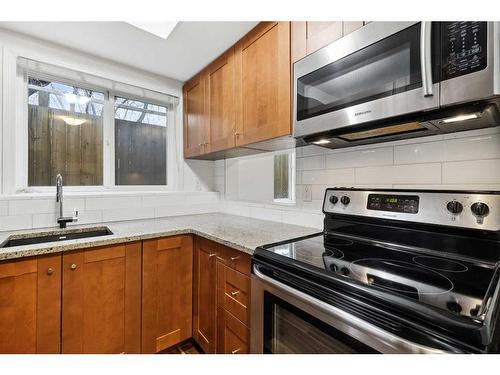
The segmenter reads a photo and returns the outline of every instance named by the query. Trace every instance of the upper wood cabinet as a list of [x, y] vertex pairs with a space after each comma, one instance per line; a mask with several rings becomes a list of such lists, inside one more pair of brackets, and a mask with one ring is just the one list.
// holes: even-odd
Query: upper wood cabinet
[[207, 147], [209, 144], [209, 139], [208, 122], [206, 116], [205, 80], [203, 79], [201, 73], [185, 84], [183, 89], [184, 125], [184, 156], [188, 157], [200, 155], [208, 152]]
[[216, 259], [218, 255], [217, 243], [199, 237], [195, 237], [194, 242], [194, 297], [193, 320], [193, 337], [203, 349], [205, 353], [215, 353], [216, 349], [216, 283]]
[[301, 21], [291, 22], [291, 58], [293, 63], [312, 53], [333, 42], [365, 25], [364, 21], [343, 21], [323, 22]]
[[156, 353], [168, 348], [190, 338], [192, 333], [192, 302], [193, 280], [193, 237], [188, 235], [163, 238], [143, 241], [143, 270], [142, 303], [142, 353]]
[[53, 254], [49, 255], [0, 262], [0, 354], [28, 354], [39, 353], [54, 354], [60, 352], [60, 319], [61, 297], [61, 254]]
[[206, 114], [209, 137], [208, 146], [205, 152], [214, 152], [231, 148], [235, 146], [236, 94], [236, 68], [234, 56], [234, 46], [226, 52], [206, 68], [202, 74], [205, 83], [206, 91]]
[[262, 22], [199, 74], [184, 85], [184, 157], [193, 157], [225, 150], [291, 134], [290, 22]]
[[141, 242], [134, 243], [122, 244], [93, 249], [84, 249], [63, 254], [62, 313], [62, 353], [79, 353], [83, 354], [92, 353], [114, 354], [123, 353], [141, 353]]
[[290, 22], [262, 22], [237, 43], [235, 55], [237, 63], [238, 79], [237, 83], [238, 113], [236, 125], [237, 135], [235, 144], [239, 146], [270, 139], [291, 133], [291, 104], [290, 47]]

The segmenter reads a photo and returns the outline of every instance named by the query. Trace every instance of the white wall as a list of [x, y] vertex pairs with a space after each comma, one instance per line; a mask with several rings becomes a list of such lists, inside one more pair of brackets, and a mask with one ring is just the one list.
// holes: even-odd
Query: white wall
[[[8, 184], [2, 184], [3, 189], [0, 195], [0, 231], [7, 230], [35, 228], [55, 225], [55, 192], [35, 194], [18, 193], [4, 188], [9, 185], [18, 168], [25, 167], [16, 165], [16, 151], [20, 148], [12, 131], [17, 127], [27, 126], [20, 121], [16, 104], [16, 85], [12, 83], [16, 78], [16, 58], [20, 56], [151, 90], [182, 98], [182, 82], [153, 74], [23, 35], [0, 29], [0, 181], [5, 181], [8, 175]], [[176, 177], [175, 192], [156, 191], [123, 192], [66, 192], [65, 214], [72, 214], [75, 209], [80, 210], [80, 223], [99, 223], [107, 221], [157, 217], [202, 212], [210, 212], [216, 210], [213, 205], [218, 199], [218, 194], [213, 194], [214, 163], [209, 161], [184, 161], [182, 155], [182, 99], [175, 114], [176, 161], [173, 166]]]
[[[489, 190], [500, 190], [500, 131], [497, 127], [487, 129], [422, 138], [343, 149], [332, 150], [316, 146], [308, 146], [297, 149], [296, 172], [296, 194], [297, 202], [295, 206], [283, 206], [271, 204], [259, 204], [233, 200], [227, 197], [227, 179], [224, 161], [216, 162], [214, 174], [215, 190], [226, 196], [221, 206], [221, 211], [241, 215], [321, 228], [323, 216], [320, 211], [324, 192], [327, 187], [394, 188], [424, 189]], [[312, 201], [304, 201], [304, 190], [307, 186], [312, 190]]]

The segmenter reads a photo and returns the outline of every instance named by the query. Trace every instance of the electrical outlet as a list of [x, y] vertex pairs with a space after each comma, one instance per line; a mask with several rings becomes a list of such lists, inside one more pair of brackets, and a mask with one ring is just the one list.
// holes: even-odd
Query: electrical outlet
[[304, 185], [303, 188], [302, 201], [307, 202], [311, 202], [312, 200], [312, 186], [310, 185]]
[[199, 180], [197, 180], [196, 183], [196, 191], [201, 191], [201, 184]]

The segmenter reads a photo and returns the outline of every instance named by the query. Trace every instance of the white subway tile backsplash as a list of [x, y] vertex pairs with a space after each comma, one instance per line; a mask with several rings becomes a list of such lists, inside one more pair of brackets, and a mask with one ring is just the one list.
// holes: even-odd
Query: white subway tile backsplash
[[274, 221], [281, 222], [282, 220], [282, 213], [280, 210], [260, 207], [250, 207], [249, 216], [253, 218], [264, 220]]
[[127, 208], [132, 209], [141, 208], [142, 200], [140, 196], [127, 196], [125, 197], [100, 197], [86, 198], [85, 209], [88, 210], [101, 210], [114, 209]]
[[302, 171], [302, 184], [312, 184], [316, 185], [320, 184], [332, 186], [350, 186], [355, 183], [355, 169], [334, 169], [332, 170]]
[[167, 194], [165, 195], [151, 195], [142, 197], [142, 207], [155, 207], [162, 206], [175, 205], [184, 204], [186, 201], [186, 194]]
[[323, 227], [323, 221], [324, 217], [322, 213], [315, 214], [315, 213], [302, 212], [298, 210], [283, 211], [283, 223], [298, 225], [309, 227], [318, 228], [319, 232]]
[[28, 199], [24, 200], [13, 200], [9, 201], [9, 215], [33, 214], [40, 213], [52, 213], [56, 211], [56, 203], [55, 199]]
[[500, 184], [500, 159], [491, 159], [489, 160], [476, 160], [472, 161], [450, 162], [443, 163], [443, 183], [448, 184], [468, 184], [480, 182], [484, 184]]
[[0, 218], [0, 231], [4, 231], [17, 230], [32, 228], [32, 222], [33, 216], [29, 214], [24, 215], [20, 215], [2, 216]]
[[319, 156], [314, 156], [297, 158], [296, 164], [297, 170], [308, 170], [325, 169], [326, 165], [325, 164], [325, 155], [317, 155]]
[[132, 210], [127, 208], [119, 209], [107, 209], [102, 211], [102, 222], [118, 221], [140, 219], [155, 218], [155, 207], [145, 207], [143, 208], [135, 208]]
[[427, 164], [395, 165], [389, 166], [374, 167], [356, 168], [356, 183], [363, 184], [401, 184], [405, 183], [418, 184], [437, 184], [441, 183], [441, 163], [429, 163]]
[[351, 152], [334, 153], [326, 156], [326, 168], [330, 169], [339, 168], [361, 167], [370, 166], [377, 166], [393, 164], [393, 148], [379, 148], [355, 151]]
[[425, 163], [439, 162], [445, 159], [445, 144], [442, 140], [437, 142], [419, 143], [397, 146], [394, 149], [394, 164], [402, 164]]
[[0, 216], [4, 216], [8, 215], [8, 211], [9, 203], [8, 201], [0, 201]]
[[500, 159], [500, 134], [493, 134], [489, 135], [480, 135], [464, 138], [451, 139], [444, 141], [445, 147], [445, 154], [443, 160], [444, 161], [475, 160], [482, 159]]

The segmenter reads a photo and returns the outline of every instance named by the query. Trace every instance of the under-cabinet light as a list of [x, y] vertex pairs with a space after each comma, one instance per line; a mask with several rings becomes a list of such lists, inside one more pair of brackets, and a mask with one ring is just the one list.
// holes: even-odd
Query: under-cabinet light
[[69, 117], [63, 116], [62, 119], [67, 125], [73, 126], [77, 126], [81, 125], [87, 121], [84, 119]]
[[330, 143], [330, 140], [326, 139], [320, 139], [320, 140], [312, 142], [313, 143], [317, 145], [321, 145]]
[[473, 114], [468, 114], [460, 115], [453, 117], [447, 118], [442, 120], [443, 123], [450, 123], [474, 119], [481, 117], [481, 114], [479, 113], [471, 113]]

